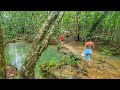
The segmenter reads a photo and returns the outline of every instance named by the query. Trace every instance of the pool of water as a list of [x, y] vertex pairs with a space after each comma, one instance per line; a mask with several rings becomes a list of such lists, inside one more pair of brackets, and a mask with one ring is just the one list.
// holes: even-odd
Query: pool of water
[[10, 64], [14, 66], [19, 70], [21, 69], [22, 65], [23, 64], [25, 59], [30, 46], [30, 44], [22, 42], [17, 42], [19, 43], [10, 43], [6, 45], [5, 50], [6, 61], [9, 65]]
[[115, 55], [113, 56], [108, 57], [110, 58], [110, 60], [114, 61], [112, 60], [120, 62], [120, 55]]
[[113, 55], [115, 56], [110, 56], [109, 59], [112, 63], [113, 64], [119, 68], [120, 68], [120, 55]]
[[45, 62], [50, 62], [51, 59], [54, 59], [56, 62], [62, 59], [63, 57], [58, 51], [56, 46], [49, 45], [48, 47], [42, 54], [36, 65], [35, 70], [36, 75], [35, 73], [36, 76], [34, 77], [39, 78], [40, 78], [40, 70], [39, 66], [42, 64], [47, 63]]
[[[24, 62], [26, 57], [31, 44], [30, 43], [22, 42], [18, 42], [16, 43], [10, 43], [6, 45], [5, 50], [6, 61], [7, 63], [12, 65], [16, 67], [19, 71], [20, 70]], [[50, 45], [49, 45], [47, 49], [43, 52], [36, 65], [35, 70], [35, 77], [37, 78], [41, 78], [40, 75], [40, 64], [43, 64], [50, 61], [50, 60], [54, 58], [55, 62], [56, 61], [62, 60], [63, 56], [64, 55], [61, 55], [58, 51], [56, 46]], [[116, 63], [114, 64], [120, 67], [120, 55], [116, 55], [118, 56], [110, 56], [110, 59], [109, 60], [113, 62], [111, 63]]]
[[[26, 57], [31, 44], [29, 43], [22, 42], [19, 42], [15, 43], [10, 43], [6, 45], [5, 50], [6, 61], [7, 63], [12, 65], [14, 66], [19, 70], [21, 69], [22, 65], [24, 62]], [[50, 60], [54, 58], [55, 61], [57, 61], [61, 60], [62, 55], [59, 53], [56, 46], [49, 45], [47, 49], [43, 52], [36, 65], [35, 70], [35, 74], [36, 78], [39, 78], [40, 74], [40, 70], [39, 65], [42, 64], [43, 64], [50, 61]]]

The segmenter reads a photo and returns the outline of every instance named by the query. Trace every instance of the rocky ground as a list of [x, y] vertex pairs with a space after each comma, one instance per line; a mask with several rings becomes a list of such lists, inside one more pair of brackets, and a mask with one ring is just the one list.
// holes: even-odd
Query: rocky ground
[[6, 78], [9, 79], [15, 79], [19, 78], [19, 74], [16, 68], [8, 64], [7, 63], [6, 72]]
[[42, 73], [46, 78], [59, 79], [120, 79], [120, 68], [107, 59], [105, 60], [106, 61], [102, 60], [102, 56], [100, 59], [100, 55], [99, 52], [95, 51], [93, 51], [93, 55], [92, 60], [91, 67], [88, 66], [88, 62], [87, 61], [85, 65], [82, 64], [82, 58], [84, 57], [80, 56], [80, 54], [83, 50], [83, 46], [78, 45], [77, 47], [77, 45], [75, 46], [71, 44], [66, 44], [64, 43], [61, 47], [60, 51], [65, 54], [68, 55], [72, 56], [72, 57], [76, 58], [77, 62], [78, 63], [73, 63], [71, 62], [70, 64], [66, 64], [67, 61], [60, 61], [57, 65], [53, 64], [53, 66], [48, 65], [50, 64], [45, 64], [40, 66], [43, 73]]
[[[91, 67], [88, 66], [88, 62], [87, 61], [85, 65], [82, 64], [82, 59], [83, 57], [81, 56], [81, 52], [83, 52], [83, 48], [85, 47], [72, 43], [63, 43], [60, 49], [60, 52], [64, 54], [69, 55], [69, 56], [74, 57], [76, 62], [72, 61], [71, 61], [68, 59], [66, 59], [57, 63], [49, 63], [41, 65], [40, 66], [42, 72], [42, 76], [44, 76], [44, 78], [51, 79], [120, 79], [120, 67], [119, 65], [112, 62], [108, 59], [105, 60], [105, 61], [100, 58], [100, 56], [99, 52], [95, 51], [93, 51], [93, 55], [92, 60]], [[10, 65], [7, 65], [7, 79], [15, 79], [19, 78], [19, 74], [16, 68]]]

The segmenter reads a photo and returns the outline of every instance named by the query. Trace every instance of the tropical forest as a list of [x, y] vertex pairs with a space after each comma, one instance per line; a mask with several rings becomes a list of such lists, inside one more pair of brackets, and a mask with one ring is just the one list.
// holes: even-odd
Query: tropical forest
[[0, 11], [0, 79], [120, 79], [120, 11]]

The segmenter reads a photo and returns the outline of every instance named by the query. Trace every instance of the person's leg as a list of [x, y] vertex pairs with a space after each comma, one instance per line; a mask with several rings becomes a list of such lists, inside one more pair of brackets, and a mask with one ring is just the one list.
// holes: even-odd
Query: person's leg
[[85, 64], [86, 59], [87, 57], [88, 49], [85, 49], [84, 54], [83, 64]]
[[88, 55], [84, 55], [83, 63], [84, 65], [86, 60], [87, 56]]
[[91, 55], [88, 55], [89, 66], [91, 66]]
[[91, 62], [92, 50], [90, 48], [88, 51], [89, 54], [88, 55], [89, 66], [91, 66]]

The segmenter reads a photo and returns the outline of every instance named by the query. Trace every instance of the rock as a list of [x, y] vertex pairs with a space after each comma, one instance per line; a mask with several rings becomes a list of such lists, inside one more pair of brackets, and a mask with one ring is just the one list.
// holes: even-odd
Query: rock
[[81, 54], [78, 54], [80, 53], [70, 51], [69, 48], [67, 48], [63, 46], [61, 46], [59, 51], [64, 54], [70, 56], [70, 57], [75, 59], [76, 60], [81, 60]]
[[7, 76], [6, 74], [7, 79], [15, 79], [16, 77], [19, 78], [19, 73], [16, 68], [10, 65], [7, 65], [7, 69], [6, 67], [7, 71]]

